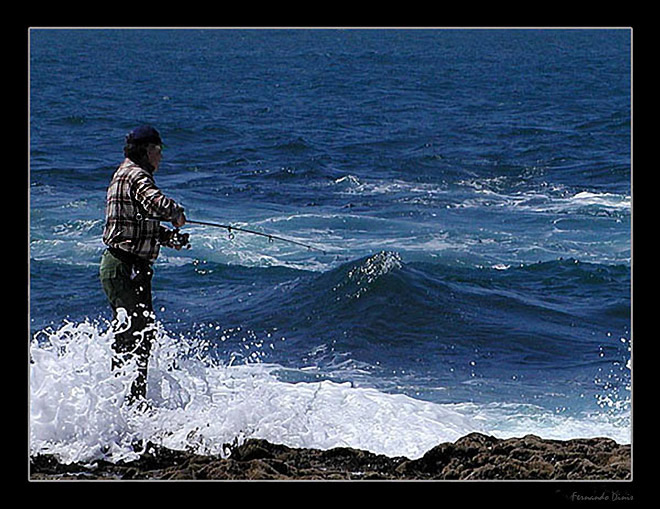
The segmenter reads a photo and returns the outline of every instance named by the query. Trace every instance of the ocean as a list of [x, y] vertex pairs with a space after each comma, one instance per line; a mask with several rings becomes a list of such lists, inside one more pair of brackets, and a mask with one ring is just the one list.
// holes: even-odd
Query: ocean
[[[631, 30], [616, 29], [31, 29], [29, 33], [29, 437], [31, 454], [51, 453], [64, 462], [128, 461], [139, 456], [138, 440], [202, 454], [229, 454], [229, 446], [254, 437], [294, 447], [354, 447], [385, 455], [418, 458], [434, 446], [476, 431], [503, 438], [532, 434], [555, 439], [609, 437], [622, 444], [631, 442]], [[148, 395], [153, 409], [143, 414], [121, 405], [131, 376], [113, 376], [110, 369], [111, 312], [98, 278], [106, 189], [123, 156], [124, 135], [143, 122], [158, 128], [166, 145], [155, 181], [164, 192], [184, 206], [188, 219], [221, 223], [291, 239], [319, 250], [237, 231], [192, 224], [183, 227], [193, 247], [179, 251], [163, 248], [155, 266], [153, 291], [158, 330], [149, 368]]]

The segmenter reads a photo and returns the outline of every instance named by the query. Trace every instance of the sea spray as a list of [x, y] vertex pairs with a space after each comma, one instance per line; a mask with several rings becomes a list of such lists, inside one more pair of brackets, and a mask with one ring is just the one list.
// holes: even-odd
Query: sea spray
[[50, 331], [35, 335], [30, 347], [30, 445], [32, 453], [39, 452], [56, 454], [63, 462], [85, 461], [101, 456], [103, 447], [115, 459], [125, 459], [132, 438], [125, 413], [121, 411], [124, 395], [131, 383], [130, 366], [122, 373], [110, 373], [112, 335], [109, 327], [102, 333], [98, 326], [87, 321], [76, 324], [67, 322], [56, 331]]
[[30, 388], [30, 454], [53, 453], [62, 463], [91, 462], [102, 458], [112, 462], [135, 459], [144, 451], [140, 446], [148, 441], [174, 449], [225, 456], [229, 454], [228, 444], [240, 443], [248, 437], [261, 438], [291, 446], [326, 449], [341, 446], [360, 448], [383, 454], [418, 457], [439, 442], [454, 440], [468, 432], [482, 429], [482, 425], [447, 406], [421, 401], [402, 395], [386, 394], [374, 389], [353, 387], [351, 383], [338, 383], [329, 381], [290, 383], [279, 381], [276, 375], [279, 366], [258, 363], [230, 366], [210, 361], [200, 354], [200, 345], [171, 337], [159, 328], [150, 364], [147, 396], [152, 406], [145, 411], [124, 404], [124, 397], [132, 380], [130, 372], [118, 375], [110, 370], [112, 331], [87, 321], [78, 324], [65, 323], [61, 328], [36, 335], [31, 345]]
[[[55, 455], [61, 463], [133, 460], [143, 453], [148, 442], [173, 449], [226, 457], [230, 455], [230, 444], [240, 444], [248, 438], [260, 438], [290, 446], [322, 449], [352, 447], [390, 456], [417, 458], [439, 443], [452, 442], [474, 430], [503, 438], [535, 433], [545, 437], [566, 438], [577, 431], [586, 437], [592, 432], [588, 421], [551, 413], [533, 405], [477, 404], [440, 404], [418, 400], [402, 394], [388, 394], [375, 389], [330, 381], [288, 383], [277, 379], [282, 366], [260, 363], [227, 366], [205, 357], [199, 343], [181, 338], [176, 340], [159, 328], [149, 370], [148, 393], [150, 408], [144, 411], [122, 404], [132, 380], [130, 372], [118, 376], [110, 370], [112, 332], [88, 321], [78, 324], [66, 323], [58, 330], [41, 333], [33, 342], [30, 387], [30, 454], [46, 453]], [[609, 429], [608, 435], [626, 444], [628, 427], [602, 422], [599, 429]]]
[[[377, 279], [387, 274], [393, 270], [401, 268], [402, 263], [400, 254], [395, 252], [382, 251], [372, 256], [368, 257], [350, 269], [347, 275], [347, 282], [350, 282], [353, 287], [353, 291], [346, 294], [347, 297], [356, 299], [361, 297]], [[336, 286], [333, 291], [337, 290]]]

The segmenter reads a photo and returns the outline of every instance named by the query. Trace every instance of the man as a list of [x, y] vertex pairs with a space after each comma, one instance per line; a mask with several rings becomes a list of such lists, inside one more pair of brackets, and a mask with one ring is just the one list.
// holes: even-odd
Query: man
[[177, 230], [170, 230], [160, 225], [160, 221], [170, 221], [176, 229], [186, 224], [184, 209], [173, 200], [165, 196], [156, 185], [153, 176], [160, 164], [162, 155], [162, 140], [157, 130], [147, 125], [135, 129], [127, 135], [124, 150], [125, 159], [114, 174], [107, 191], [103, 240], [107, 247], [102, 256], [99, 273], [102, 285], [113, 310], [115, 337], [112, 347], [115, 352], [112, 363], [112, 370], [117, 369], [133, 358], [136, 362], [138, 374], [132, 385], [127, 401], [131, 404], [146, 397], [147, 366], [152, 344], [154, 321], [151, 291], [152, 265], [158, 257], [160, 245], [181, 249]]

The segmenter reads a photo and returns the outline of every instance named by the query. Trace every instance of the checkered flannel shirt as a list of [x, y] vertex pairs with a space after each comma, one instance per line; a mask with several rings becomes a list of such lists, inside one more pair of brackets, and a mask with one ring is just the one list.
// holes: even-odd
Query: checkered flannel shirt
[[103, 241], [106, 245], [123, 250], [151, 263], [158, 258], [160, 243], [168, 229], [160, 225], [160, 220], [171, 221], [183, 213], [184, 209], [173, 200], [165, 196], [156, 185], [152, 174], [126, 158], [114, 174], [107, 192], [105, 216], [106, 220], [103, 235]]

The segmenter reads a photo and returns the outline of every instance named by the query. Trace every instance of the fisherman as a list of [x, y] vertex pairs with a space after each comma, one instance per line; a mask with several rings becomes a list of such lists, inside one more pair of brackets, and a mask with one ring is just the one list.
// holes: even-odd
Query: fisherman
[[[117, 370], [130, 360], [135, 359], [138, 373], [126, 398], [129, 404], [146, 400], [148, 362], [153, 340], [154, 316], [152, 305], [151, 284], [153, 272], [152, 266], [158, 256], [161, 245], [178, 249], [182, 248], [181, 237], [177, 229], [186, 223], [183, 207], [167, 196], [155, 185], [154, 177], [162, 158], [162, 141], [157, 129], [143, 124], [127, 134], [124, 150], [125, 158], [114, 174], [107, 191], [103, 240], [107, 247], [102, 256], [99, 270], [101, 283], [113, 311], [113, 327], [115, 334], [113, 349], [112, 369]], [[171, 230], [161, 225], [160, 221], [171, 222], [175, 229]]]

